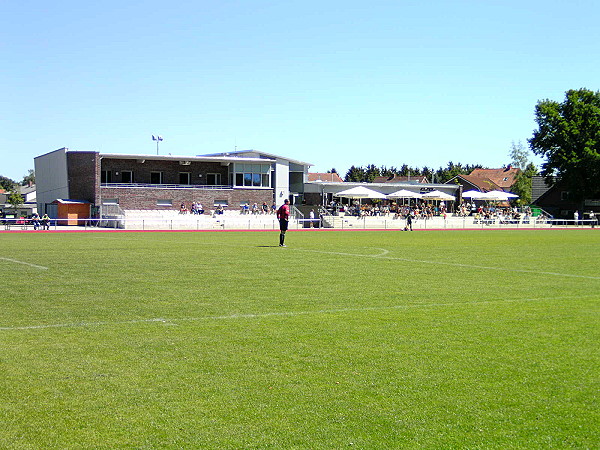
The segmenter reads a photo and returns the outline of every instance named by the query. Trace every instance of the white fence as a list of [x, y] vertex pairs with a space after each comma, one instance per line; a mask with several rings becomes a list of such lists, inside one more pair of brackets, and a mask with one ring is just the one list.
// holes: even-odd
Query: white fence
[[[159, 215], [148, 212], [127, 212], [122, 216], [105, 216], [101, 219], [50, 219], [47, 229], [75, 229], [96, 230], [104, 228], [135, 230], [278, 230], [280, 225], [273, 214], [242, 214], [231, 211], [224, 214], [200, 215], [171, 213]], [[470, 217], [439, 217], [414, 219], [412, 223], [413, 230], [442, 229], [532, 229], [555, 228], [573, 229], [594, 228], [597, 222], [590, 220], [537, 219], [531, 218], [518, 220], [480, 219]], [[324, 216], [320, 219], [290, 219], [289, 229], [316, 228], [330, 228], [343, 230], [358, 229], [380, 229], [401, 230], [406, 227], [406, 219], [396, 218], [390, 215], [380, 217]], [[0, 223], [5, 230], [19, 230], [44, 229], [41, 220], [37, 224], [31, 219], [0, 219]]]

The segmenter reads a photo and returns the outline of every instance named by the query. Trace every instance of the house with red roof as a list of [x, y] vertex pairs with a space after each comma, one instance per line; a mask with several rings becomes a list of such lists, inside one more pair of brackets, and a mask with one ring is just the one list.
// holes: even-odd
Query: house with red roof
[[517, 176], [520, 172], [520, 169], [509, 165], [503, 168], [493, 169], [475, 169], [468, 175], [458, 175], [449, 180], [446, 184], [459, 184], [463, 186], [463, 191], [472, 190], [476, 190], [482, 192], [487, 192], [495, 190], [499, 190], [509, 192], [514, 184]]

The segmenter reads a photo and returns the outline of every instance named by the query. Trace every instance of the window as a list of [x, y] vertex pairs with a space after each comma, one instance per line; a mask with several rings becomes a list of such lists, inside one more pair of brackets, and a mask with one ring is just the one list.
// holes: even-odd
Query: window
[[119, 203], [118, 198], [105, 198], [103, 199], [102, 200], [102, 204], [105, 205], [118, 205]]
[[150, 183], [153, 184], [162, 184], [163, 182], [163, 172], [151, 172], [150, 177]]
[[226, 207], [228, 206], [228, 200], [214, 200], [214, 206], [217, 207], [219, 206]]
[[125, 171], [121, 171], [121, 179], [122, 183], [133, 183], [133, 172], [130, 170], [123, 170]]
[[561, 201], [568, 201], [569, 199], [569, 192], [567, 191], [561, 191]]
[[221, 185], [221, 174], [219, 173], [208, 173], [207, 176], [206, 181], [207, 185]]
[[179, 184], [186, 185], [192, 184], [191, 183], [191, 174], [188, 172], [180, 172], [179, 175]]
[[109, 170], [102, 170], [101, 173], [101, 183], [111, 183], [112, 181], [112, 172]]
[[172, 207], [173, 203], [172, 199], [158, 199], [157, 202], [157, 206], [164, 207]]
[[234, 166], [234, 175], [233, 179], [235, 186], [254, 187], [271, 187], [271, 164], [254, 164], [236, 163]]

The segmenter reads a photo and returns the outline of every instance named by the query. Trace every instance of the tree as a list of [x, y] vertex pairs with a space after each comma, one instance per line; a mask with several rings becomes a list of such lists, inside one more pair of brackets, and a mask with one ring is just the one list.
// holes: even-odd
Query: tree
[[13, 190], [16, 183], [11, 179], [3, 176], [0, 176], [0, 188], [1, 188], [8, 192]]
[[28, 174], [24, 176], [22, 181], [21, 182], [21, 186], [26, 186], [30, 184], [33, 185], [35, 184], [35, 171], [32, 169], [28, 169]]
[[513, 141], [511, 144], [511, 149], [509, 153], [511, 160], [511, 164], [515, 167], [519, 168], [522, 172], [527, 168], [529, 161], [529, 151], [520, 140], [517, 144]]
[[530, 204], [532, 199], [532, 179], [534, 175], [537, 175], [537, 169], [533, 163], [529, 161], [529, 149], [527, 149], [521, 141], [516, 142], [512, 141], [509, 153], [511, 160], [511, 165], [521, 170], [519, 172], [516, 176], [514, 183], [511, 187], [511, 191], [519, 196], [517, 203], [524, 205]]
[[7, 199], [8, 203], [12, 206], [15, 211], [24, 203], [24, 199], [18, 191], [14, 190], [8, 195]]
[[364, 169], [361, 167], [355, 167], [353, 164], [348, 171], [345, 176], [344, 181], [349, 182], [363, 182], [365, 177]]
[[539, 129], [534, 131], [533, 136], [528, 141], [533, 152], [546, 158], [546, 162], [542, 164], [542, 175], [549, 179], [555, 176], [567, 186], [574, 199], [579, 200], [586, 198], [600, 198], [600, 121], [600, 91], [595, 92], [584, 88], [577, 90], [570, 90], [566, 92], [565, 100], [561, 103], [547, 99], [537, 103], [535, 110], [535, 119]]
[[372, 183], [375, 178], [376, 177], [381, 176], [381, 172], [380, 172], [379, 168], [372, 164], [368, 165], [365, 171], [365, 181]]
[[519, 195], [519, 199], [516, 201], [521, 205], [527, 205], [531, 203], [532, 197], [532, 179], [535, 174], [536, 176], [538, 172], [536, 166], [531, 162], [524, 168], [526, 169], [520, 171], [515, 178], [515, 181], [511, 188], [511, 191], [516, 194]]

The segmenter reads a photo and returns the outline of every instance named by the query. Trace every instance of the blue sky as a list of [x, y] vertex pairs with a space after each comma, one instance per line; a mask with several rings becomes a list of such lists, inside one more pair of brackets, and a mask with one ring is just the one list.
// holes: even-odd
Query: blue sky
[[596, 1], [377, 1], [263, 1], [105, 1], [101, 2], [8, 0], [0, 5], [0, 81], [3, 93], [0, 126], [0, 174], [19, 181], [33, 165], [33, 157], [63, 147], [114, 153], [156, 154], [151, 134], [162, 134], [161, 154], [192, 155], [253, 148], [315, 164], [312, 171], [325, 171], [334, 167], [343, 175], [351, 165], [426, 166], [438, 168], [449, 161], [498, 167], [509, 162], [511, 141], [525, 141], [535, 128], [534, 107], [538, 100], [550, 98], [561, 102], [567, 89], [599, 89], [600, 61], [598, 55], [600, 3]]

